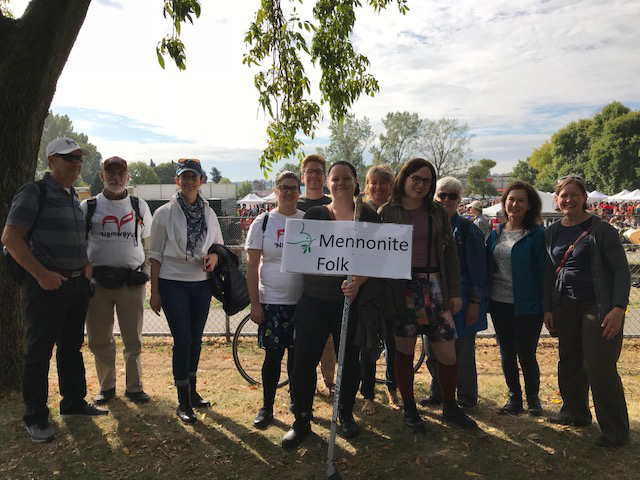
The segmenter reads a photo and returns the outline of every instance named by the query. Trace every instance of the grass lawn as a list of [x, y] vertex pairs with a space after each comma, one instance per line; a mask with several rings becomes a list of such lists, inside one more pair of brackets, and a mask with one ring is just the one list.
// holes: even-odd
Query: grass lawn
[[[280, 438], [293, 420], [288, 410], [288, 389], [279, 389], [275, 409], [276, 423], [264, 431], [254, 430], [251, 421], [261, 403], [261, 389], [247, 385], [237, 372], [233, 363], [230, 346], [218, 339], [210, 339], [203, 347], [200, 378], [202, 395], [214, 402], [211, 409], [201, 411], [196, 426], [184, 426], [175, 417], [176, 397], [171, 375], [171, 345], [166, 339], [148, 338], [145, 343], [143, 362], [145, 389], [152, 397], [151, 404], [139, 406], [124, 399], [124, 372], [119, 354], [118, 397], [109, 404], [111, 415], [94, 420], [76, 419], [64, 422], [59, 415], [59, 398], [54, 361], [50, 378], [50, 404], [56, 439], [47, 445], [30, 442], [21, 420], [23, 406], [19, 394], [0, 397], [0, 479], [179, 479], [200, 478], [229, 479], [324, 479], [332, 400], [323, 394], [316, 395], [314, 432], [297, 451], [285, 451], [280, 446]], [[358, 398], [355, 414], [362, 428], [360, 436], [348, 441], [338, 437], [336, 453], [337, 465], [343, 479], [468, 479], [473, 478], [512, 479], [634, 479], [640, 475], [640, 443], [635, 437], [629, 446], [614, 450], [601, 449], [592, 445], [599, 433], [597, 424], [585, 429], [554, 426], [528, 416], [506, 417], [497, 415], [495, 410], [506, 401], [506, 389], [500, 367], [498, 350], [494, 339], [480, 339], [477, 351], [481, 401], [475, 416], [482, 431], [466, 432], [442, 423], [437, 408], [420, 408], [429, 425], [427, 435], [414, 435], [402, 429], [402, 413], [388, 408], [383, 385], [377, 388], [378, 409], [376, 415], [364, 418], [360, 413], [362, 399]], [[626, 390], [633, 435], [639, 431], [640, 405], [640, 339], [625, 340], [619, 367]], [[541, 399], [546, 412], [556, 412], [560, 406], [556, 372], [557, 344], [553, 338], [541, 341], [538, 357], [541, 365]], [[98, 390], [92, 356], [85, 348], [89, 400]], [[426, 396], [430, 378], [424, 367], [416, 377], [417, 399]]]

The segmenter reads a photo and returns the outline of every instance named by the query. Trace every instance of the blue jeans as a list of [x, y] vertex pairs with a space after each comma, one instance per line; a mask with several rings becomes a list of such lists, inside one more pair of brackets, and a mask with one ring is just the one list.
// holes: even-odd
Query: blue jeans
[[172, 365], [174, 380], [177, 386], [189, 385], [189, 375], [197, 372], [201, 349], [202, 335], [207, 319], [211, 301], [211, 293], [208, 281], [187, 282], [164, 279], [160, 278], [158, 284], [162, 307], [174, 340], [173, 349]]
[[[478, 401], [478, 393], [477, 372], [475, 350], [475, 345], [476, 333], [468, 336], [460, 337], [455, 340], [455, 348], [458, 367], [457, 394], [457, 399], [460, 404], [470, 407], [474, 407]], [[428, 356], [426, 362], [427, 367], [432, 377], [430, 396], [440, 401], [442, 400], [441, 390], [437, 375], [437, 360], [433, 352], [430, 341], [428, 344]]]

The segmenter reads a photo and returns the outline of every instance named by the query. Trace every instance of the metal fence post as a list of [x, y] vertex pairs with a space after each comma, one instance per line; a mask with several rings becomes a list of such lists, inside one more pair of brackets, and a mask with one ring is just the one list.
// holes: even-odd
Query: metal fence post
[[230, 322], [230, 318], [229, 316], [225, 314], [225, 335], [227, 343], [230, 343], [231, 339]]

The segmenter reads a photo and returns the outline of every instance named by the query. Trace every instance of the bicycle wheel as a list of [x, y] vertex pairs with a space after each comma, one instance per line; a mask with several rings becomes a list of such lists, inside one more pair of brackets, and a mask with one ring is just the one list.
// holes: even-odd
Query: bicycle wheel
[[[417, 337], [414, 356], [414, 373], [417, 373], [420, 367], [424, 363], [426, 356], [426, 338], [422, 334]], [[383, 351], [376, 362], [376, 375], [375, 382], [381, 384], [386, 384], [386, 358]]]
[[[242, 377], [251, 385], [260, 385], [262, 365], [264, 360], [264, 351], [259, 348], [257, 338], [258, 327], [250, 318], [249, 313], [240, 322], [234, 334], [232, 346], [232, 352], [235, 365]], [[281, 361], [281, 380], [277, 387], [279, 388], [288, 384], [286, 368], [286, 360]]]

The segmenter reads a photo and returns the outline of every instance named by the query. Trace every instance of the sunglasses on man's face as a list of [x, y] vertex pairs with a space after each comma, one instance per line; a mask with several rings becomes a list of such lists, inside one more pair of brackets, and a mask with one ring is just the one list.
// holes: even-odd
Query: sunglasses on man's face
[[195, 163], [200, 164], [200, 160], [199, 159], [191, 158], [182, 158], [178, 160], [178, 164], [184, 164], [188, 162], [192, 162]]
[[459, 196], [457, 193], [452, 193], [440, 192], [437, 194], [437, 198], [442, 201], [446, 200], [447, 198], [452, 201], [458, 200]]
[[83, 161], [83, 156], [81, 155], [67, 154], [56, 154], [59, 156], [64, 160], [68, 162], [74, 162], [82, 163]]
[[580, 182], [584, 183], [584, 179], [580, 176], [575, 174], [571, 174], [561, 177], [557, 180], [557, 184], [559, 184], [569, 179], [576, 180]]

